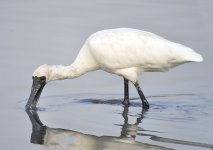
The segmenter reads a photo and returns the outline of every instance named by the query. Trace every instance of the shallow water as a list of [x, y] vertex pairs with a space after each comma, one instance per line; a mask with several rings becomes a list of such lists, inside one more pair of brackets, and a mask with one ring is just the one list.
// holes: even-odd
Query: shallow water
[[[45, 0], [30, 1], [22, 0], [18, 1], [14, 0], [6, 1], [1, 0], [0, 5], [0, 92], [1, 97], [0, 104], [0, 149], [9, 150], [13, 149], [34, 150], [46, 148], [51, 149], [160, 149], [194, 150], [212, 149], [213, 142], [213, 112], [213, 84], [212, 80], [213, 72], [212, 67], [213, 61], [212, 42], [213, 32], [212, 28], [213, 24], [213, 0], [181, 0], [177, 1], [167, 0], [137, 0], [133, 1], [123, 0], [110, 0], [106, 1], [94, 0], [87, 2], [80, 0], [74, 2], [69, 0], [58, 1], [54, 0]], [[153, 32], [173, 41], [187, 45], [203, 55], [205, 62], [187, 64], [177, 67], [166, 73], [145, 73], [140, 80], [140, 84], [150, 103], [150, 109], [146, 111], [141, 110], [141, 103], [134, 87], [130, 84], [130, 91], [131, 103], [129, 108], [125, 108], [121, 103], [123, 96], [123, 78], [100, 71], [93, 72], [72, 80], [58, 81], [47, 84], [40, 99], [37, 112], [25, 112], [24, 106], [29, 96], [32, 82], [31, 78], [33, 70], [40, 65], [45, 63], [52, 64], [71, 64], [88, 35], [99, 30], [118, 27], [130, 27]]]
[[[212, 125], [212, 114], [213, 105], [212, 101], [213, 95], [197, 95], [193, 94], [175, 95], [165, 95], [149, 97], [148, 98], [151, 102], [151, 106], [149, 110], [142, 110], [140, 99], [136, 97], [131, 99], [130, 107], [125, 107], [121, 104], [122, 100], [122, 95], [113, 95], [107, 94], [103, 95], [93, 94], [80, 94], [75, 96], [70, 95], [42, 97], [43, 102], [42, 107], [38, 107], [38, 111], [27, 111], [32, 127], [31, 137], [29, 133], [29, 137], [30, 141], [35, 144], [39, 144], [46, 148], [85, 149], [130, 149], [187, 149], [209, 149], [213, 148], [212, 139], [212, 134], [205, 134], [213, 132]], [[19, 109], [24, 110], [21, 106], [25, 105], [25, 101], [20, 101], [19, 104], [20, 105]], [[193, 105], [191, 102], [193, 99]]]

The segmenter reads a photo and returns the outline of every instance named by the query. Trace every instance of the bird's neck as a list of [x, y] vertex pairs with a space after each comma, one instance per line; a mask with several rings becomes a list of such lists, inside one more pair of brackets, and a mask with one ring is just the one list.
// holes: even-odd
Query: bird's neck
[[49, 80], [51, 81], [55, 80], [59, 80], [70, 79], [75, 78], [84, 74], [85, 73], [87, 73], [83, 70], [77, 65], [73, 63], [74, 64], [72, 64], [69, 66], [57, 65], [53, 65], [51, 68], [51, 70], [49, 76]]

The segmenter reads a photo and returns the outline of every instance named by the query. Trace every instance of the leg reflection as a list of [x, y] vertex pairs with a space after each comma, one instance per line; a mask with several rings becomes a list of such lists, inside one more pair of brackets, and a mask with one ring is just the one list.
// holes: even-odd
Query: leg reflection
[[138, 130], [138, 126], [141, 122], [143, 118], [143, 115], [147, 110], [142, 109], [140, 115], [139, 113], [139, 117], [137, 118], [135, 123], [133, 124], [129, 124], [128, 121], [128, 117], [129, 107], [125, 106], [124, 105], [124, 110], [122, 114], [122, 115], [124, 119], [124, 124], [122, 126], [121, 134], [120, 138], [122, 139], [126, 139], [133, 142], [135, 141], [135, 138], [137, 134]]

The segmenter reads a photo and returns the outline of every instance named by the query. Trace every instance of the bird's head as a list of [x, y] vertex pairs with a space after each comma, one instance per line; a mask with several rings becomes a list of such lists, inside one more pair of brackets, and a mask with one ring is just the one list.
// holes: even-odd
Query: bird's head
[[39, 67], [34, 71], [32, 79], [33, 79], [33, 85], [32, 83], [31, 93], [27, 103], [25, 107], [27, 108], [25, 109], [36, 109], [36, 106], [43, 89], [46, 84], [50, 79], [51, 70], [51, 66], [44, 64], [46, 65], [43, 65]]
[[34, 77], [40, 78], [44, 80], [45, 77], [45, 81], [46, 83], [50, 81], [51, 70], [51, 66], [46, 64], [40, 66], [34, 71], [33, 76]]

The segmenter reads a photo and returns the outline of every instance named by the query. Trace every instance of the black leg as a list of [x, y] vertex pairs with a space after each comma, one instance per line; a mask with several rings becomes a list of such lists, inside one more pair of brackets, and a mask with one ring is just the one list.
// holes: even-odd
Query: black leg
[[129, 105], [129, 84], [128, 86], [129, 82], [128, 80], [124, 78], [124, 101], [122, 103], [125, 105]]
[[143, 104], [143, 108], [145, 109], [149, 109], [149, 104], [144, 95], [137, 81], [135, 84], [135, 86], [141, 99]]

